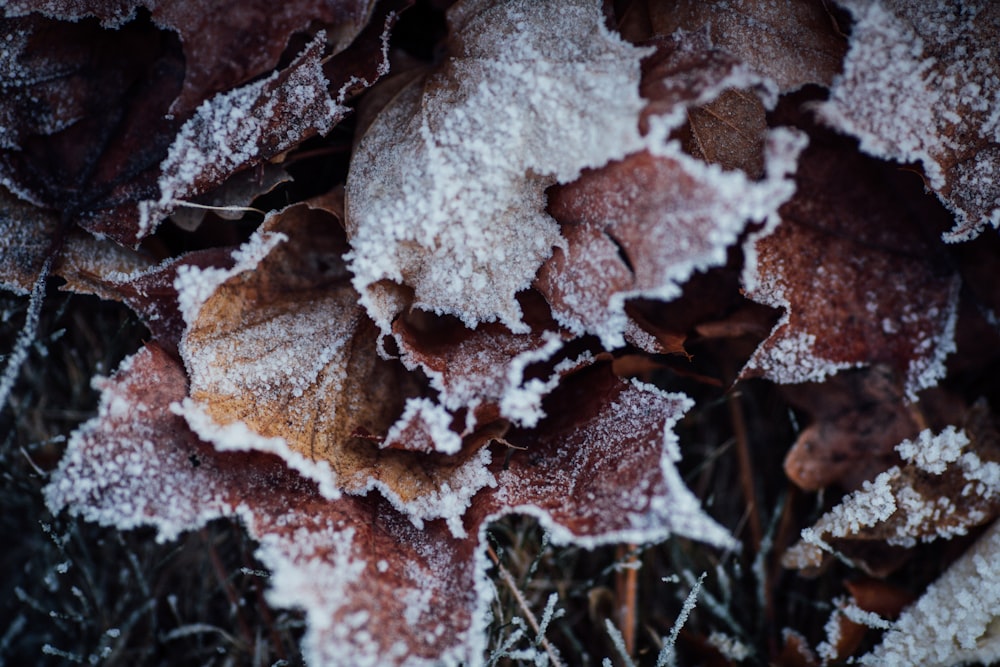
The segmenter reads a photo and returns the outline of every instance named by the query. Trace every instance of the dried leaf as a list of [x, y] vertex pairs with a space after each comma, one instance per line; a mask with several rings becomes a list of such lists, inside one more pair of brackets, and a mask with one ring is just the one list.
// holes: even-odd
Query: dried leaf
[[855, 18], [843, 72], [832, 87], [829, 100], [818, 107], [821, 118], [833, 127], [861, 139], [861, 150], [878, 157], [903, 162], [921, 162], [927, 184], [956, 216], [955, 227], [944, 236], [949, 242], [975, 238], [987, 224], [1000, 227], [1000, 135], [1000, 80], [997, 73], [1000, 51], [996, 36], [1000, 30], [1000, 6], [988, 0], [978, 0], [958, 4], [922, 2], [918, 0], [838, 0]]
[[803, 144], [801, 136], [777, 130], [769, 134], [765, 154], [768, 178], [759, 182], [749, 180], [741, 171], [724, 172], [669, 147], [660, 154], [642, 152], [587, 173], [572, 183], [550, 192], [550, 211], [563, 226], [570, 243], [541, 269], [536, 285], [549, 302], [557, 321], [572, 332], [597, 334], [607, 348], [624, 345], [625, 299], [640, 297], [667, 301], [681, 295], [681, 286], [695, 272], [726, 263], [728, 249], [750, 220], [765, 220], [792, 194], [791, 183], [786, 179]]
[[821, 2], [798, 0], [763, 1], [759, 0], [682, 0], [670, 3], [649, 2], [649, 13], [652, 30], [658, 35], [669, 35], [678, 30], [693, 32], [707, 28], [713, 44], [748, 64], [755, 72], [772, 80], [782, 93], [797, 89], [807, 84], [829, 85], [839, 70], [846, 45], [835, 24]]
[[[455, 315], [470, 327], [497, 320], [515, 332], [528, 332], [514, 294], [529, 286], [539, 266], [561, 242], [557, 224], [544, 213], [544, 188], [571, 180], [587, 167], [599, 166], [642, 146], [636, 122], [643, 103], [638, 93], [640, 51], [609, 32], [596, 5], [580, 0], [541, 3], [518, 0], [492, 2], [482, 1], [457, 4], [450, 12], [449, 56], [434, 73], [414, 79], [384, 108], [358, 144], [347, 183], [347, 222], [351, 244], [350, 265], [363, 303], [383, 333], [390, 333], [392, 319], [410, 305], [430, 312]], [[559, 25], [559, 39], [552, 39], [551, 26]]]
[[38, 13], [48, 17], [74, 23], [95, 16], [104, 28], [118, 28], [134, 20], [136, 9], [141, 7], [150, 10], [153, 21], [157, 26], [177, 32], [184, 49], [185, 70], [183, 88], [169, 112], [183, 116], [192, 111], [211, 95], [240, 85], [275, 67], [293, 35], [322, 27], [331, 28], [330, 41], [336, 51], [341, 51], [355, 38], [371, 17], [374, 0], [293, 0], [277, 6], [264, 0], [215, 2], [207, 5], [189, 0], [122, 0], [118, 2], [49, 0], [10, 0], [3, 6], [7, 17]]
[[[439, 406], [409, 402], [421, 396], [422, 383], [398, 362], [382, 359], [376, 350], [377, 331], [360, 306], [342, 258], [346, 246], [338, 220], [324, 211], [302, 203], [270, 217], [239, 254], [232, 270], [185, 268], [175, 282], [188, 328], [179, 347], [190, 377], [190, 396], [178, 409], [198, 435], [221, 449], [255, 449], [277, 453], [292, 467], [320, 484], [321, 492], [334, 499], [343, 491], [356, 494], [377, 488], [418, 522], [444, 515], [460, 533], [460, 517], [474, 492], [493, 481], [486, 469], [487, 451], [461, 447], [461, 435], [451, 430], [452, 416]], [[420, 444], [379, 448], [381, 440], [396, 441], [405, 434], [425, 437]], [[423, 454], [427, 450], [458, 453], [453, 456]]]
[[1000, 560], [996, 557], [1000, 546], [1000, 522], [989, 529], [969, 551], [951, 565], [939, 579], [930, 585], [917, 602], [906, 610], [873, 651], [860, 659], [861, 664], [897, 667], [917, 664], [932, 667], [948, 667], [958, 664], [978, 663], [991, 664], [1000, 658], [1000, 642], [996, 633], [996, 620], [1000, 613]]
[[894, 466], [852, 494], [803, 533], [803, 542], [789, 550], [785, 557], [786, 562], [797, 567], [816, 566], [821, 558], [821, 549], [847, 549], [852, 541], [883, 541], [889, 545], [911, 547], [919, 541], [926, 542], [966, 534], [970, 528], [991, 521], [1000, 511], [1000, 438], [987, 418], [979, 417], [967, 432], [950, 427], [937, 434], [925, 429], [914, 441], [904, 440], [897, 448], [906, 464], [902, 467]]
[[591, 546], [617, 540], [644, 541], [663, 538], [671, 531], [725, 546], [733, 542], [726, 532], [704, 516], [672, 466], [677, 457], [676, 440], [669, 430], [689, 403], [685, 398], [614, 378], [604, 365], [571, 377], [550, 402], [581, 409], [575, 418], [564, 410], [537, 429], [519, 431], [518, 440], [531, 448], [512, 458], [506, 470], [500, 459], [492, 465], [501, 483], [477, 496], [465, 522], [467, 537], [455, 538], [442, 522], [429, 522], [420, 530], [377, 496], [328, 499], [315, 485], [287, 469], [281, 460], [267, 453], [221, 452], [197, 440], [183, 419], [162, 408], [184, 399], [186, 378], [180, 365], [156, 346], [148, 346], [123, 364], [114, 378], [103, 382], [99, 415], [77, 431], [45, 494], [53, 512], [65, 508], [87, 519], [124, 529], [152, 523], [166, 540], [220, 516], [238, 516], [260, 545], [257, 556], [273, 570], [268, 598], [273, 605], [304, 607], [309, 622], [303, 649], [309, 663], [351, 666], [361, 660], [390, 665], [478, 663], [481, 659], [491, 591], [484, 574], [487, 561], [481, 554], [485, 523], [510, 512], [530, 512], [552, 528], [554, 540]]
[[785, 309], [785, 316], [753, 355], [743, 372], [744, 376], [762, 376], [784, 384], [817, 382], [846, 368], [885, 363], [903, 378], [904, 393], [913, 401], [919, 391], [934, 386], [945, 373], [944, 359], [955, 350], [954, 333], [958, 310], [959, 278], [953, 273], [940, 251], [925, 239], [916, 216], [907, 215], [880, 165], [825, 136], [814, 133], [796, 174], [797, 192], [780, 210], [781, 224], [752, 236], [746, 247], [747, 264], [744, 276], [747, 296], [763, 304]]

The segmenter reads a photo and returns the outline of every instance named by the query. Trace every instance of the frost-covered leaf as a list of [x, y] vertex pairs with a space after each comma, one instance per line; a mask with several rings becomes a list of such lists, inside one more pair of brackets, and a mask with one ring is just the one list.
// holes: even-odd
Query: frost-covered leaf
[[981, 405], [966, 431], [949, 427], [936, 434], [924, 429], [915, 440], [902, 440], [897, 449], [905, 464], [890, 468], [846, 498], [803, 533], [803, 541], [785, 553], [785, 562], [796, 567], [813, 567], [820, 564], [823, 550], [837, 549], [852, 555], [851, 547], [863, 542], [880, 541], [892, 546], [910, 547], [918, 543], [965, 534], [972, 528], [992, 520], [1000, 510], [1000, 439]]
[[324, 28], [331, 29], [330, 40], [337, 51], [345, 48], [368, 22], [375, 0], [293, 0], [276, 5], [266, 0], [233, 0], [205, 3], [188, 0], [122, 0], [116, 3], [97, 0], [10, 0], [2, 7], [7, 17], [36, 13], [62, 21], [75, 23], [91, 17], [98, 19], [104, 28], [118, 28], [134, 20], [138, 8], [147, 8], [155, 25], [178, 33], [184, 51], [185, 69], [183, 87], [169, 112], [184, 116], [196, 107], [208, 96], [238, 86], [275, 67], [293, 34]]
[[379, 114], [357, 146], [347, 184], [348, 228], [352, 247], [351, 268], [365, 307], [384, 333], [389, 333], [392, 320], [409, 305], [439, 314], [452, 314], [471, 327], [481, 322], [499, 321], [516, 332], [527, 332], [515, 294], [529, 286], [539, 266], [561, 241], [557, 224], [544, 212], [544, 188], [576, 178], [582, 169], [602, 165], [642, 146], [637, 121], [643, 103], [638, 92], [641, 52], [607, 30], [598, 3], [581, 0], [550, 2], [472, 0], [455, 5], [449, 12], [449, 57], [431, 74], [418, 77], [400, 91]]
[[684, 0], [667, 3], [654, 0], [648, 3], [648, 19], [654, 34], [669, 35], [678, 30], [693, 32], [706, 29], [716, 47], [737, 57], [761, 75], [771, 79], [783, 93], [808, 84], [829, 85], [839, 70], [845, 47], [844, 39], [837, 31], [835, 22], [822, 3], [809, 0]]
[[490, 520], [513, 512], [533, 514], [552, 529], [555, 541], [591, 546], [621, 539], [636, 542], [661, 539], [673, 532], [728, 547], [732, 542], [727, 532], [704, 515], [672, 466], [679, 456], [672, 428], [690, 403], [686, 398], [615, 378], [605, 365], [572, 375], [550, 401], [557, 414], [533, 430], [520, 430], [514, 437], [529, 450], [515, 453], [506, 466], [501, 456], [491, 465], [500, 485], [477, 494], [465, 520], [466, 535], [458, 537], [441, 521], [428, 522], [420, 529], [376, 495], [329, 498], [270, 453], [220, 451], [197, 439], [182, 418], [163, 408], [183, 400], [187, 381], [182, 366], [157, 346], [148, 346], [124, 363], [114, 378], [98, 383], [103, 392], [99, 414], [73, 434], [65, 456], [45, 493], [51, 510], [67, 509], [84, 518], [124, 529], [152, 523], [166, 540], [220, 516], [238, 516], [260, 546], [256, 555], [273, 571], [267, 596], [272, 605], [305, 608], [308, 620], [303, 652], [310, 664], [359, 665], [478, 664], [482, 658], [492, 589], [486, 580], [485, 527]]
[[[347, 109], [331, 99], [322, 66], [324, 35], [320, 33], [289, 67], [267, 78], [216, 96], [199, 106], [194, 116], [180, 129], [159, 169], [157, 184], [159, 197], [138, 203], [139, 221], [132, 240], [127, 237], [120, 240], [135, 242], [152, 232], [161, 219], [177, 208], [179, 201], [208, 191], [232, 174], [276, 155], [317, 134], [325, 134], [347, 113]], [[95, 231], [106, 232], [97, 220], [86, 225]]]
[[934, 386], [945, 374], [944, 359], [955, 350], [954, 333], [958, 310], [959, 281], [939, 249], [926, 239], [916, 214], [908, 214], [881, 166], [824, 135], [813, 133], [796, 175], [797, 193], [780, 211], [781, 224], [751, 236], [745, 248], [747, 263], [744, 278], [747, 296], [763, 304], [785, 309], [785, 315], [744, 368], [744, 376], [761, 376], [785, 384], [817, 382], [845, 368], [885, 363], [901, 376], [906, 397], [914, 401], [918, 391]]
[[[498, 486], [484, 502], [491, 512], [523, 512], [539, 517], [552, 531], [553, 539], [561, 543], [577, 542], [591, 546], [608, 542], [655, 543], [674, 533], [721, 546], [733, 544], [727, 532], [707, 516], [674, 467], [681, 457], [673, 427], [692, 402], [682, 394], [670, 394], [637, 381], [625, 382], [613, 375], [608, 364], [599, 364], [568, 377], [542, 404], [548, 417], [533, 430], [515, 429], [506, 434], [507, 441], [526, 450], [515, 452], [501, 469], [495, 465]], [[479, 504], [472, 511], [481, 511]]]
[[[74, 24], [38, 16], [2, 19], [15, 39], [11, 40], [0, 117], [6, 130], [0, 154], [0, 181], [21, 198], [49, 208], [72, 211], [75, 223], [127, 245], [134, 245], [153, 231], [162, 218], [175, 210], [183, 199], [192, 199], [220, 185], [233, 174], [274, 157], [318, 133], [328, 132], [348, 111], [340, 104], [344, 95], [370, 84], [386, 67], [385, 43], [370, 39], [327, 60], [330, 52], [340, 50], [364, 26], [371, 3], [366, 1], [343, 12], [344, 6], [325, 3], [314, 26], [308, 16], [288, 14], [301, 2], [260, 13], [250, 6], [229, 13], [234, 20], [252, 18], [254, 24], [273, 20], [275, 32], [259, 31], [257, 46], [278, 57], [295, 23], [303, 20], [314, 32], [304, 51], [287, 66], [264, 77], [275, 63], [257, 70], [272, 59], [240, 51], [247, 59], [225, 57], [218, 63], [204, 63], [203, 90], [180, 109], [170, 110], [192, 70], [169, 31], [159, 31], [142, 17], [117, 25], [130, 16], [131, 5], [101, 28], [93, 18]], [[314, 34], [326, 16], [346, 21]], [[76, 5], [67, 9], [71, 18], [98, 10]], [[188, 10], [180, 2], [161, 7], [182, 17]], [[205, 48], [226, 47], [226, 39], [208, 39]], [[391, 21], [386, 20], [373, 28], [381, 37]], [[199, 15], [215, 17], [198, 6]]]
[[0, 288], [22, 295], [27, 295], [37, 280], [48, 255], [55, 250], [53, 244], [59, 224], [56, 216], [24, 202], [0, 186]]
[[776, 130], [768, 136], [765, 152], [768, 176], [758, 183], [739, 171], [725, 171], [684, 154], [673, 143], [660, 154], [641, 152], [586, 174], [572, 183], [553, 190], [550, 195], [550, 211], [563, 226], [569, 242], [542, 268], [536, 284], [551, 305], [557, 321], [572, 332], [598, 334], [606, 347], [623, 346], [623, 332], [627, 321], [624, 309], [625, 299], [637, 297], [669, 300], [681, 295], [681, 285], [697, 271], [726, 263], [728, 246], [734, 243], [749, 221], [767, 219], [792, 193], [792, 184], [787, 178], [803, 141], [799, 135]]
[[925, 665], [929, 667], [950, 667], [954, 665], [976, 663], [992, 664], [1000, 658], [1000, 638], [996, 630], [1000, 607], [1000, 526], [999, 522], [982, 535], [971, 549], [951, 565], [939, 579], [930, 585], [917, 602], [906, 610], [873, 651], [860, 659], [861, 664], [882, 667], [908, 667], [912, 665]]
[[308, 624], [303, 649], [310, 665], [410, 664], [439, 659], [451, 664], [474, 659], [482, 649], [482, 638], [470, 631], [471, 617], [486, 609], [479, 598], [487, 589], [474, 583], [482, 576], [483, 561], [473, 558], [473, 543], [456, 541], [439, 521], [419, 530], [379, 499], [346, 496], [332, 503], [319, 494], [316, 486], [288, 470], [276, 456], [261, 453], [219, 452], [194, 437], [181, 417], [173, 415], [164, 407], [184, 398], [186, 381], [182, 366], [154, 345], [126, 361], [112, 380], [100, 383], [103, 391], [99, 415], [76, 432], [45, 494], [53, 512], [65, 507], [83, 518], [124, 529], [150, 524], [156, 526], [161, 539], [170, 539], [220, 516], [239, 516], [252, 537], [260, 542], [257, 555], [272, 571], [268, 596], [272, 605], [305, 608]]
[[[256, 449], [278, 453], [295, 469], [320, 483], [321, 492], [334, 499], [342, 490], [356, 494], [377, 487], [417, 522], [443, 515], [455, 523], [474, 493], [493, 480], [485, 468], [489, 458], [485, 450], [461, 447], [461, 436], [451, 429], [452, 416], [442, 408], [410, 400], [422, 396], [422, 382], [396, 361], [382, 359], [377, 350], [377, 331], [360, 306], [342, 258], [346, 245], [337, 219], [324, 210], [303, 203], [272, 215], [238, 254], [237, 263], [230, 270], [185, 268], [175, 282], [188, 326], [180, 348], [190, 379], [190, 398], [177, 408], [198, 435], [222, 449]], [[423, 437], [426, 442], [380, 448], [383, 439], [397, 442], [404, 432]], [[446, 451], [453, 455], [425, 454], [425, 450]]]
[[[704, 32], [656, 40], [654, 53], [644, 60], [641, 91], [648, 100], [641, 123], [652, 141], [648, 149], [585, 172], [578, 180], [549, 190], [549, 211], [560, 224], [564, 241], [540, 270], [535, 285], [549, 303], [557, 322], [574, 334], [597, 334], [606, 348], [622, 347], [630, 323], [625, 311], [625, 300], [640, 297], [669, 301], [681, 294], [681, 287], [695, 272], [726, 263], [727, 250], [750, 221], [768, 219], [792, 193], [792, 184], [787, 177], [803, 144], [801, 136], [781, 130], [764, 135], [762, 97], [768, 93], [752, 88], [760, 81], [731, 57], [713, 48]], [[722, 164], [709, 165], [682, 152], [677, 142], [657, 143], [682, 125], [689, 145], [701, 156]], [[706, 130], [707, 117], [738, 131], [699, 141], [697, 132]], [[761, 181], [733, 168], [757, 164], [767, 173]], [[730, 112], [752, 117], [753, 126], [743, 128], [740, 119], [729, 125], [722, 119]], [[749, 109], [733, 109], [731, 97], [755, 100]], [[720, 101], [716, 116], [709, 109], [713, 101]]]
[[927, 184], [956, 215], [956, 225], [944, 238], [956, 242], [973, 238], [987, 225], [1000, 226], [1000, 125], [1000, 4], [986, 0], [954, 3], [913, 0], [838, 0], [855, 18], [842, 75], [834, 82], [829, 100], [820, 106], [820, 117], [832, 127], [861, 139], [861, 149], [875, 156], [902, 162], [921, 162]]

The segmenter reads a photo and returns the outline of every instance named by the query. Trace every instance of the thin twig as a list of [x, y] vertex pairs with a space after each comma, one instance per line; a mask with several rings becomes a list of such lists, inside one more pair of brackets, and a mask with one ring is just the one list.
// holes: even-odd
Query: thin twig
[[755, 551], [759, 550], [763, 535], [762, 526], [759, 509], [757, 505], [752, 460], [749, 449], [749, 440], [745, 417], [738, 394], [730, 392], [727, 403], [729, 408], [734, 434], [736, 440], [740, 471], [740, 478], [743, 495], [749, 515], [749, 525], [751, 534], [752, 544]]
[[557, 651], [544, 636], [537, 621], [509, 571], [500, 563], [499, 559], [492, 546], [487, 545], [487, 554], [496, 567], [501, 578], [510, 590], [529, 625], [536, 634], [538, 641], [549, 657], [552, 667], [562, 667], [561, 659]]
[[[628, 566], [618, 569], [615, 576], [617, 623], [622, 635], [624, 646], [629, 656], [634, 655], [635, 651], [635, 639], [638, 580], [638, 567]], [[627, 565], [633, 565], [638, 563], [635, 545], [619, 545], [615, 560]]]

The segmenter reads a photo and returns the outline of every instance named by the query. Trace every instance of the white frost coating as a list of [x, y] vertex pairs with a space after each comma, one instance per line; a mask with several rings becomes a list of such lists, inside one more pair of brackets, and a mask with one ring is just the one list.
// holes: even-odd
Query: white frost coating
[[160, 166], [161, 175], [158, 180], [159, 199], [139, 202], [138, 239], [152, 233], [160, 220], [175, 209], [179, 201], [198, 192], [199, 183], [218, 183], [236, 171], [292, 147], [314, 132], [325, 134], [348, 112], [347, 108], [339, 105], [328, 95], [329, 83], [323, 74], [321, 58], [325, 35], [322, 30], [288, 68], [269, 77], [217, 95], [201, 104], [193, 117], [183, 125]]
[[[990, 0], [959, 3], [936, 0], [837, 0], [851, 10], [855, 19], [842, 74], [836, 78], [828, 101], [819, 105], [819, 117], [835, 128], [859, 138], [862, 150], [877, 157], [904, 162], [922, 162], [929, 185], [940, 193], [943, 188], [949, 193], [940, 197], [956, 216], [956, 226], [944, 236], [946, 242], [973, 239], [987, 224], [1000, 225], [1000, 193], [994, 168], [1000, 158], [1000, 67], [1000, 57], [993, 31], [999, 20]], [[955, 166], [949, 175], [943, 171], [941, 162], [950, 162], [966, 148], [959, 141], [990, 143], [975, 159]], [[927, 54], [936, 50], [947, 55], [938, 59]]]
[[348, 230], [353, 250], [348, 256], [364, 306], [386, 335], [399, 306], [378, 281], [402, 282], [414, 289], [414, 305], [436, 313], [457, 315], [469, 328], [486, 321], [500, 321], [516, 332], [526, 332], [514, 294], [529, 285], [540, 265], [561, 241], [557, 223], [544, 212], [546, 186], [575, 179], [584, 168], [600, 166], [643, 147], [637, 120], [644, 103], [638, 92], [641, 57], [646, 54], [607, 30], [598, 2], [587, 0], [530, 1], [511, 0], [490, 8], [486, 2], [468, 2], [459, 6], [459, 48], [440, 73], [409, 85], [385, 108], [357, 147], [347, 185]]
[[[652, 407], [646, 394], [652, 394], [672, 407], [664, 416], [661, 445], [660, 468], [660, 482], [648, 477], [635, 488], [621, 489], [621, 500], [644, 508], [625, 511], [630, 527], [593, 534], [580, 535], [553, 520], [546, 511], [533, 504], [518, 504], [518, 487], [522, 482], [512, 472], [504, 471], [498, 475], [498, 499], [510, 507], [487, 520], [492, 521], [512, 512], [534, 516], [549, 533], [554, 544], [573, 544], [589, 549], [609, 543], [653, 543], [662, 541], [675, 534], [721, 547], [730, 548], [738, 544], [729, 532], [705, 513], [695, 495], [688, 489], [674, 464], [680, 457], [679, 441], [673, 430], [678, 421], [694, 402], [683, 394], [668, 393], [656, 387], [633, 380], [629, 389], [607, 408], [609, 415], [603, 418], [599, 428], [588, 424], [586, 448], [618, 461], [631, 453], [622, 447], [622, 442], [632, 436], [628, 427], [647, 414]], [[563, 477], [559, 482], [560, 487], [573, 488], [580, 470], [585, 452], [568, 452], [572, 460], [563, 463], [561, 469], [551, 474]], [[573, 441], [574, 433], [565, 438]]]
[[[71, 436], [65, 453], [44, 491], [47, 506], [54, 514], [65, 508], [86, 520], [125, 530], [145, 525], [155, 525], [158, 530], [158, 542], [174, 539], [181, 533], [223, 516], [231, 515], [236, 509], [226, 500], [221, 487], [213, 483], [211, 477], [192, 473], [192, 464], [176, 450], [164, 450], [156, 445], [162, 436], [153, 425], [164, 407], [138, 401], [113, 379], [95, 378], [93, 385], [102, 392], [97, 416], [80, 426]], [[129, 374], [138, 358], [142, 363], [147, 352], [143, 350], [121, 363], [117, 374]], [[124, 423], [131, 424], [131, 430], [125, 434], [108, 437], [106, 423]]]
[[912, 463], [920, 469], [933, 474], [940, 475], [945, 471], [949, 464], [958, 460], [966, 446], [970, 444], [970, 440], [964, 431], [957, 430], [954, 426], [949, 426], [935, 436], [931, 429], [925, 429], [917, 436], [916, 441], [904, 440], [895, 448], [904, 460]]
[[908, 365], [904, 389], [907, 399], [915, 403], [918, 399], [917, 392], [935, 386], [947, 373], [945, 362], [948, 356], [957, 350], [955, 333], [959, 309], [959, 299], [962, 283], [960, 276], [955, 274], [952, 281], [946, 306], [947, 311], [943, 319], [944, 323], [938, 336], [922, 336], [917, 343], [916, 352]]
[[386, 434], [384, 443], [390, 443], [403, 438], [403, 432], [409, 422], [416, 420], [423, 422], [431, 436], [434, 446], [434, 451], [446, 454], [455, 454], [461, 450], [462, 442], [461, 436], [453, 431], [450, 427], [453, 416], [441, 405], [427, 398], [407, 398], [403, 413]]
[[287, 240], [287, 236], [281, 233], [256, 233], [243, 245], [231, 254], [235, 262], [230, 269], [222, 269], [213, 267], [205, 268], [187, 265], [179, 267], [173, 286], [177, 293], [178, 307], [188, 327], [194, 324], [203, 305], [219, 286], [235, 275], [254, 269], [265, 256], [279, 243]]
[[[363, 575], [367, 563], [353, 554], [354, 529], [328, 525], [323, 531], [299, 529], [292, 537], [267, 533], [259, 535], [260, 545], [255, 554], [272, 572], [266, 595], [268, 602], [275, 607], [305, 608], [308, 615], [307, 629], [303, 641], [303, 652], [310, 664], [327, 665], [345, 665], [343, 651], [350, 647], [352, 664], [358, 665], [379, 664], [380, 659], [388, 661], [391, 656], [379, 655], [378, 644], [373, 641], [361, 641], [360, 633], [366, 629], [368, 619], [362, 614], [338, 614], [344, 601], [350, 599], [349, 586]], [[252, 513], [247, 512], [243, 519], [252, 535], [255, 531]], [[291, 524], [299, 519], [291, 511], [284, 521]], [[279, 516], [273, 523], [280, 525], [284, 522]]]
[[457, 468], [441, 486], [426, 494], [408, 501], [403, 501], [391, 486], [373, 478], [368, 479], [367, 490], [376, 489], [418, 529], [422, 529], [426, 520], [443, 519], [454, 537], [463, 539], [467, 534], [462, 520], [466, 510], [471, 506], [472, 497], [483, 488], [496, 486], [497, 482], [488, 467], [492, 459], [488, 448], [483, 447], [467, 461]]
[[988, 664], [1000, 659], [1000, 634], [997, 622], [1000, 612], [1000, 522], [986, 532], [969, 551], [954, 563], [937, 581], [930, 585], [918, 601], [906, 610], [892, 628], [884, 636], [881, 644], [860, 660], [861, 664], [882, 667], [909, 667], [914, 664], [929, 667], [948, 667], [952, 665], [983, 662]]
[[[747, 363], [747, 367], [760, 369], [766, 378], [782, 384], [795, 384], [807, 382], [820, 382], [840, 371], [861, 366], [862, 364], [846, 362], [833, 362], [822, 358], [814, 352], [816, 338], [813, 333], [799, 332], [793, 336], [786, 336], [779, 339], [776, 345], [766, 350], [759, 346]], [[785, 313], [772, 330], [771, 335], [788, 325], [790, 308], [786, 303]]]
[[273, 453], [282, 458], [290, 468], [317, 483], [320, 493], [325, 497], [332, 500], [338, 499], [341, 495], [336, 473], [325, 460], [314, 460], [291, 449], [283, 438], [261, 436], [239, 421], [224, 425], [217, 424], [208, 413], [205, 407], [190, 398], [186, 398], [182, 401], [171, 404], [169, 408], [172, 413], [184, 418], [191, 430], [201, 439], [212, 444], [220, 451], [259, 451]]
[[546, 380], [534, 378], [524, 383], [524, 372], [529, 365], [548, 360], [563, 347], [563, 341], [559, 335], [553, 332], [545, 332], [544, 337], [545, 342], [542, 348], [522, 353], [513, 358], [507, 366], [507, 385], [500, 401], [501, 414], [512, 421], [526, 427], [534, 427], [545, 415], [541, 408], [542, 399], [557, 386], [561, 375], [558, 369]]

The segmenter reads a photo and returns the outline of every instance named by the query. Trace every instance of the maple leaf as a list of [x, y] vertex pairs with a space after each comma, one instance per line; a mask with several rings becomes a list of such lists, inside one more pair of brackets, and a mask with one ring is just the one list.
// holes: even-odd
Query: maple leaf
[[[344, 49], [368, 22], [372, 3], [365, 1], [349, 7], [325, 3], [299, 3], [285, 11], [245, 6], [233, 13], [221, 5], [211, 17], [226, 17], [241, 29], [228, 30], [226, 21], [215, 21], [216, 31], [184, 32], [199, 24], [188, 20], [192, 13], [207, 19], [200, 6], [192, 10], [183, 1], [158, 5], [164, 24], [188, 37], [183, 55], [162, 32], [132, 16], [137, 3], [95, 7], [52, 3], [43, 7], [5, 6], [4, 23], [12, 37], [0, 111], [4, 138], [0, 144], [0, 182], [16, 195], [39, 206], [69, 211], [84, 228], [133, 246], [154, 231], [160, 220], [184, 202], [222, 184], [228, 177], [271, 158], [317, 134], [327, 132], [347, 113], [343, 99], [384, 72], [384, 54], [381, 42], [360, 38], [354, 52]], [[276, 65], [291, 33], [314, 23], [332, 20], [330, 35], [314, 28], [314, 37], [289, 66], [260, 79]], [[227, 54], [234, 43], [245, 45], [242, 29], [254, 33], [254, 48], [233, 59]], [[369, 31], [384, 34], [392, 12], [382, 22], [374, 21]], [[328, 64], [335, 70], [329, 77], [323, 67], [331, 49], [336, 56]], [[12, 18], [33, 8], [55, 18], [34, 14]], [[315, 4], [316, 14], [291, 12]], [[97, 14], [104, 23], [100, 26], [93, 20], [72, 21]], [[268, 30], [253, 31], [257, 23], [268, 23]], [[87, 75], [99, 71], [100, 81]]]
[[489, 590], [485, 582], [485, 560], [479, 555], [487, 522], [511, 512], [531, 513], [551, 529], [554, 542], [595, 545], [611, 541], [650, 541], [678, 533], [720, 545], [732, 544], [727, 532], [706, 518], [672, 466], [679, 455], [671, 427], [689, 405], [686, 398], [636, 383], [623, 383], [603, 364], [569, 379], [547, 401], [558, 404], [555, 418], [509, 436], [531, 454], [491, 465], [497, 484], [478, 493], [464, 519], [465, 536], [457, 536], [441, 522], [429, 522], [420, 529], [376, 495], [330, 498], [271, 454], [226, 452], [198, 440], [183, 418], [163, 408], [183, 400], [187, 391], [184, 369], [157, 346], [148, 346], [124, 363], [114, 378], [103, 381], [100, 414], [76, 432], [46, 494], [53, 512], [65, 508], [85, 518], [124, 529], [151, 523], [165, 540], [219, 516], [237, 515], [260, 544], [257, 556], [274, 571], [269, 597], [273, 604], [305, 607], [309, 623], [304, 645], [307, 659], [320, 665], [354, 664], [365, 658], [385, 664], [417, 664], [426, 659], [446, 664], [480, 661]]
[[1000, 7], [986, 0], [952, 4], [900, 0], [868, 1], [838, 0], [839, 4], [850, 10], [855, 20], [843, 72], [832, 85], [829, 100], [819, 105], [819, 114], [826, 123], [861, 140], [861, 149], [875, 156], [902, 162], [921, 162], [927, 184], [955, 214], [955, 227], [943, 237], [951, 242], [974, 238], [987, 225], [1000, 226], [1000, 186], [995, 176], [1000, 167], [1000, 119], [996, 112], [1000, 98], [997, 70], [1000, 54], [995, 34], [1000, 30]]
[[[528, 287], [541, 264], [561, 241], [556, 223], [544, 211], [544, 188], [577, 177], [581, 171], [641, 147], [637, 119], [643, 104], [638, 92], [640, 51], [609, 32], [597, 7], [592, 2], [565, 0], [556, 3], [516, 2], [464, 2], [447, 14], [452, 33], [448, 58], [434, 72], [419, 76], [399, 91], [376, 118], [358, 144], [347, 181], [347, 225], [351, 245], [350, 266], [364, 305], [383, 333], [389, 334], [393, 318], [409, 306], [458, 317], [469, 327], [497, 320], [516, 332], [527, 332], [515, 294]], [[551, 26], [559, 25], [560, 39], [551, 39]]]
[[[778, 130], [754, 146], [767, 172], [763, 180], [755, 182], [739, 171], [726, 171], [685, 155], [674, 142], [652, 147], [600, 168], [587, 171], [574, 182], [551, 189], [549, 211], [561, 224], [565, 243], [541, 269], [535, 284], [551, 305], [555, 319], [573, 333], [599, 335], [607, 348], [622, 347], [628, 322], [624, 309], [625, 299], [642, 297], [667, 301], [680, 295], [680, 287], [694, 272], [726, 262], [726, 251], [749, 221], [768, 219], [793, 192], [787, 177], [803, 144], [802, 136]], [[643, 116], [652, 133], [665, 135], [685, 121], [687, 109], [710, 101], [732, 86], [750, 86], [759, 81], [736, 62], [711, 48], [705, 35], [700, 33], [660, 41], [645, 65], [643, 92], [651, 100]]]

